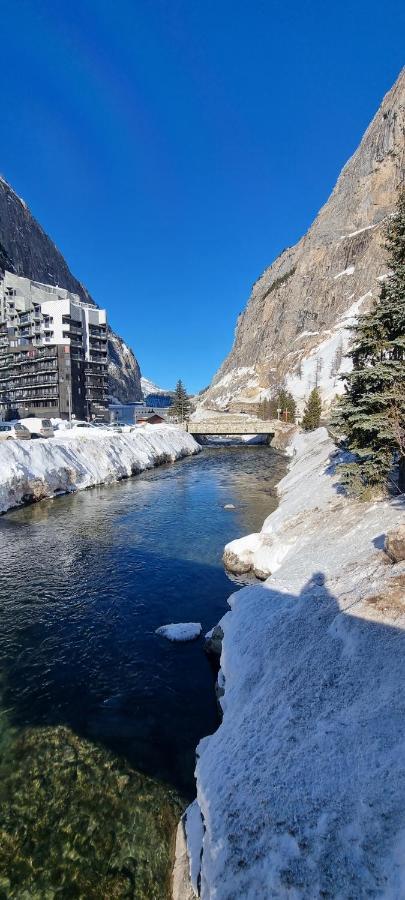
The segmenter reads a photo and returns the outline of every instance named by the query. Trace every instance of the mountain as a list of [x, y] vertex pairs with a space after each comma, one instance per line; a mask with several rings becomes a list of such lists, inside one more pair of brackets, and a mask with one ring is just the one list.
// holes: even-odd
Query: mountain
[[173, 392], [165, 390], [158, 386], [153, 382], [149, 379], [143, 376], [141, 378], [141, 386], [144, 397], [150, 394], [158, 394], [169, 395]]
[[[78, 294], [84, 302], [95, 303], [85, 287], [74, 277], [60, 252], [32, 215], [25, 202], [17, 195], [6, 181], [0, 177], [0, 269], [5, 269], [43, 283], [57, 285]], [[109, 330], [109, 348], [110, 362], [109, 367], [110, 393], [122, 402], [138, 400], [142, 399], [139, 365], [133, 353], [115, 333]]]
[[387, 275], [384, 247], [384, 227], [395, 206], [398, 188], [404, 183], [405, 75], [404, 68], [396, 83], [386, 96], [365, 134], [358, 149], [345, 166], [329, 199], [304, 237], [293, 247], [285, 249], [270, 267], [266, 269], [254, 285], [246, 309], [238, 318], [233, 347], [201, 401], [203, 406], [225, 408], [235, 400], [252, 401], [270, 394], [284, 380], [301, 405], [316, 381], [326, 402], [343, 389], [338, 373], [347, 370], [349, 361], [343, 357], [351, 338], [348, 326], [379, 292], [381, 280]]

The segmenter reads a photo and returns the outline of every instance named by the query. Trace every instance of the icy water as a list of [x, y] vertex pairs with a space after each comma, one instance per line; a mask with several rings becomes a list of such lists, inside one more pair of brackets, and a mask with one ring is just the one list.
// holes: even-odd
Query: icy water
[[239, 587], [225, 575], [220, 558], [226, 541], [258, 529], [275, 504], [275, 485], [285, 471], [285, 460], [265, 446], [205, 449], [199, 456], [157, 469], [116, 485], [101, 487], [10, 513], [0, 521], [0, 897], [167, 898], [175, 825], [185, 802], [193, 796], [194, 751], [200, 737], [214, 731], [218, 723], [213, 687], [215, 676], [201, 641], [175, 645], [154, 634], [157, 627], [172, 621], [198, 621], [207, 632], [227, 610], [227, 596]]

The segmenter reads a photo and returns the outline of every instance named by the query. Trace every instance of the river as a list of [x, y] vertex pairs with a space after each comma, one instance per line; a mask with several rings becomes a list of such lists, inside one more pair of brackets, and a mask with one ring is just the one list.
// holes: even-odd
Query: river
[[154, 634], [157, 627], [168, 622], [197, 621], [208, 631], [227, 610], [227, 596], [239, 587], [224, 573], [221, 558], [225, 542], [256, 530], [275, 506], [275, 486], [285, 470], [285, 459], [264, 445], [250, 446], [205, 448], [201, 454], [151, 471], [119, 484], [97, 488], [11, 512], [0, 519], [0, 680], [1, 724], [0, 741], [0, 888], [6, 897], [109, 897], [164, 898], [167, 894], [174, 825], [186, 801], [193, 797], [194, 751], [200, 738], [218, 726], [212, 665], [204, 653], [202, 639], [189, 644], [173, 644]]

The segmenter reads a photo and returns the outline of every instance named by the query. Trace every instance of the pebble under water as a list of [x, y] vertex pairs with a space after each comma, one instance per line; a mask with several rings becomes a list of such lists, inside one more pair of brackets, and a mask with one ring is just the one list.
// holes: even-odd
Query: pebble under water
[[186, 802], [193, 797], [195, 747], [202, 736], [215, 730], [218, 722], [214, 690], [215, 673], [204, 652], [202, 639], [186, 644], [173, 644], [155, 634], [156, 627], [170, 622], [201, 621], [205, 633], [227, 610], [227, 596], [239, 587], [224, 573], [221, 558], [225, 542], [259, 529], [276, 504], [275, 486], [285, 471], [285, 459], [264, 445], [207, 448], [198, 456], [150, 471], [120, 484], [104, 486], [11, 512], [0, 520], [0, 898], [168, 898], [175, 826]]

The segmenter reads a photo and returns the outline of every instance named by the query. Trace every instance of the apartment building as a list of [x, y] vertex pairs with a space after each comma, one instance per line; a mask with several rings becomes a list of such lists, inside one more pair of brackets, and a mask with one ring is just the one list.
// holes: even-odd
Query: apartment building
[[39, 283], [6, 271], [0, 278], [0, 415], [24, 417], [28, 415], [91, 418], [104, 415], [108, 405], [107, 338], [106, 312], [81, 301], [78, 295], [61, 288]]

